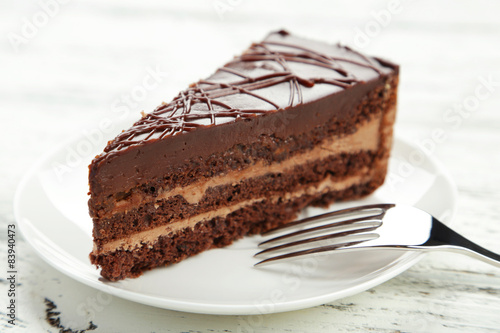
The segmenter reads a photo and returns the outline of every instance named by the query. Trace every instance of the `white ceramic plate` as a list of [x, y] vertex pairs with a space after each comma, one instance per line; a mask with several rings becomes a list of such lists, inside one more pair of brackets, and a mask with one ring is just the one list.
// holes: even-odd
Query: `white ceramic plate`
[[[100, 278], [99, 272], [89, 262], [88, 256], [92, 246], [92, 224], [87, 211], [87, 191], [88, 161], [97, 154], [104, 143], [86, 133], [57, 149], [36, 164], [19, 185], [14, 204], [15, 215], [22, 234], [40, 256], [55, 268], [78, 281], [116, 296], [137, 302], [168, 309], [190, 312], [212, 314], [263, 314], [293, 310], [315, 306], [364, 291], [388, 280], [406, 270], [421, 258], [422, 254], [387, 251], [367, 253], [336, 254], [257, 268], [252, 267], [257, 261], [253, 256], [262, 237], [258, 236], [248, 237], [226, 248], [210, 250], [170, 267], [157, 268], [136, 279], [128, 279], [113, 283]], [[449, 223], [455, 211], [456, 191], [450, 178], [440, 165], [417, 147], [396, 138], [390, 163], [390, 167], [386, 183], [372, 195], [364, 199], [332, 205], [328, 210], [334, 210], [356, 205], [378, 202], [400, 202], [414, 205], [433, 214], [445, 223]], [[305, 211], [305, 215], [317, 214], [325, 210], [313, 208]]]

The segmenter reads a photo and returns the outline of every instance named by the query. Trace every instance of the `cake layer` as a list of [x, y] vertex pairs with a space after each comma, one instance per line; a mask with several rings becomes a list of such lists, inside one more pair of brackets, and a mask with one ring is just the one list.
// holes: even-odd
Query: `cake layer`
[[[319, 183], [326, 177], [332, 176], [341, 182], [346, 177], [356, 176], [366, 173], [368, 169], [378, 167], [376, 154], [364, 153], [360, 153], [353, 155], [336, 155], [331, 158], [297, 166], [287, 172], [268, 174], [264, 176], [246, 179], [234, 184], [220, 185], [210, 189], [204, 199], [197, 204], [189, 204], [180, 196], [155, 202], [145, 203], [138, 208], [125, 212], [115, 214], [109, 218], [101, 219], [94, 224], [94, 234], [95, 242], [100, 245], [108, 241], [158, 226], [173, 223], [182, 219], [186, 218], [257, 197], [276, 195], [286, 196], [288, 192], [296, 190]], [[346, 165], [352, 166], [349, 170]]]
[[[318, 184], [326, 177], [333, 177], [341, 183], [345, 177], [351, 177], [366, 174], [370, 168], [376, 169], [380, 168], [376, 154], [359, 153], [355, 155], [337, 155], [330, 158], [303, 165], [299, 165], [294, 168], [283, 173], [271, 174], [255, 178], [250, 178], [233, 185], [223, 185], [212, 188], [204, 200], [197, 204], [188, 204], [180, 196], [157, 202], [146, 203], [138, 208], [130, 211], [116, 214], [108, 218], [97, 221], [94, 227], [94, 241], [100, 245], [115, 239], [163, 225], [167, 225], [192, 216], [218, 209], [227, 205], [233, 205], [253, 198], [267, 196], [285, 196], [290, 192]], [[345, 165], [350, 165], [353, 169], [348, 169]]]
[[98, 254], [118, 250], [133, 250], [138, 247], [147, 246], [155, 243], [160, 236], [166, 236], [171, 235], [185, 228], [193, 228], [197, 223], [214, 219], [215, 218], [224, 218], [228, 215], [240, 209], [260, 202], [267, 201], [275, 203], [281, 200], [293, 200], [305, 195], [312, 197], [325, 194], [329, 192], [339, 192], [360, 184], [365, 184], [374, 177], [371, 173], [366, 171], [354, 176], [346, 177], [340, 180], [336, 180], [332, 177], [327, 178], [317, 184], [293, 192], [289, 192], [284, 195], [277, 195], [250, 199], [228, 206], [224, 206], [184, 219], [141, 232], [134, 233], [133, 235], [106, 243], [100, 247], [94, 244], [94, 253]]
[[138, 277], [143, 271], [157, 267], [176, 263], [188, 257], [211, 248], [223, 247], [244, 236], [261, 233], [288, 222], [294, 219], [299, 211], [310, 204], [327, 205], [335, 201], [346, 197], [353, 198], [359, 197], [373, 192], [383, 181], [385, 173], [376, 174], [366, 183], [354, 185], [344, 190], [327, 192], [320, 195], [303, 195], [299, 197], [280, 198], [275, 201], [266, 200], [243, 207], [223, 217], [215, 217], [209, 220], [203, 220], [191, 227], [181, 228], [164, 236], [158, 237], [155, 243], [129, 250], [118, 250], [107, 252], [93, 252], [90, 256], [92, 263], [101, 267], [101, 275], [109, 280], [114, 281], [129, 277]]
[[105, 218], [117, 213], [130, 210], [148, 202], [165, 200], [177, 196], [181, 196], [189, 204], [198, 204], [206, 194], [209, 189], [213, 187], [229, 184], [236, 184], [246, 179], [259, 177], [274, 173], [280, 173], [290, 171], [296, 166], [309, 163], [336, 155], [345, 154], [352, 154], [364, 151], [369, 152], [373, 152], [379, 150], [379, 143], [381, 119], [380, 115], [359, 126], [356, 132], [351, 134], [345, 135], [339, 137], [335, 136], [327, 139], [320, 143], [310, 150], [293, 155], [289, 158], [280, 162], [275, 162], [268, 164], [262, 160], [256, 161], [254, 164], [242, 169], [231, 170], [222, 175], [218, 175], [208, 179], [203, 179], [195, 181], [186, 186], [169, 189], [159, 188], [155, 188], [155, 196], [145, 193], [133, 193], [123, 200], [116, 201], [114, 207], [100, 218]]

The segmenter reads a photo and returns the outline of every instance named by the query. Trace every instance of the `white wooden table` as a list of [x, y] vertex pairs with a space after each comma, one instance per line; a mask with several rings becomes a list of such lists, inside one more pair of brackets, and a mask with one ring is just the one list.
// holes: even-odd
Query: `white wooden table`
[[[97, 326], [94, 332], [362, 332], [500, 332], [500, 269], [454, 254], [431, 254], [396, 278], [360, 294], [317, 307], [292, 312], [261, 316], [217, 316], [183, 313], [145, 306], [110, 296], [74, 281], [42, 261], [20, 236], [16, 239], [19, 280], [16, 286], [17, 300], [16, 327], [8, 325], [7, 225], [15, 223], [12, 206], [16, 186], [29, 167], [53, 146], [85, 128], [96, 126], [103, 120], [137, 119], [141, 110], [151, 111], [161, 100], [168, 100], [188, 84], [208, 75], [220, 65], [271, 30], [286, 28], [297, 34], [332, 42], [340, 41], [367, 53], [385, 57], [402, 64], [397, 134], [415, 143], [426, 145], [432, 156], [442, 162], [457, 184], [459, 193], [459, 208], [453, 224], [455, 229], [493, 250], [500, 251], [500, 3], [493, 1], [364, 1], [348, 2], [320, 1], [291, 1], [201, 0], [187, 4], [162, 1], [81, 1], [44, 0], [0, 2], [0, 157], [0, 228], [2, 272], [0, 276], [0, 330], [8, 332], [61, 332], [46, 320], [47, 298], [56, 306], [61, 325], [76, 332], [88, 328], [90, 321]], [[444, 140], [433, 140], [436, 130], [445, 133]], [[145, 86], [144, 79], [149, 75], [155, 78]]]

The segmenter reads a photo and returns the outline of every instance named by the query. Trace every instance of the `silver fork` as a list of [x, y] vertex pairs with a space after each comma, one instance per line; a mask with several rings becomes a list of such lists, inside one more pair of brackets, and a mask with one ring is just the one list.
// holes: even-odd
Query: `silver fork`
[[261, 266], [308, 255], [334, 251], [340, 253], [373, 249], [391, 249], [429, 251], [442, 250], [460, 253], [468, 255], [493, 265], [500, 267], [500, 255], [485, 249], [460, 235], [429, 214], [415, 207], [399, 204], [376, 204], [345, 209], [307, 218], [293, 222], [272, 230], [263, 235], [267, 235], [283, 231], [290, 228], [307, 227], [260, 243], [259, 247], [266, 248], [254, 256], [261, 258], [268, 257], [254, 266]]

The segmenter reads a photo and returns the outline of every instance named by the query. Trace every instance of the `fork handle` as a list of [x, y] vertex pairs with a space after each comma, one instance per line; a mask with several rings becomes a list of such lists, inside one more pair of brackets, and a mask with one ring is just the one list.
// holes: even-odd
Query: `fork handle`
[[436, 247], [441, 250], [447, 250], [454, 252], [464, 253], [486, 262], [495, 266], [500, 267], [500, 255], [490, 251], [482, 247], [462, 236], [433, 217], [431, 235], [429, 239], [423, 246], [429, 249]]

